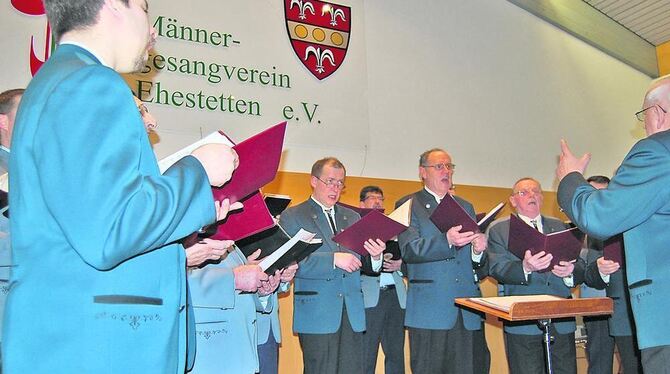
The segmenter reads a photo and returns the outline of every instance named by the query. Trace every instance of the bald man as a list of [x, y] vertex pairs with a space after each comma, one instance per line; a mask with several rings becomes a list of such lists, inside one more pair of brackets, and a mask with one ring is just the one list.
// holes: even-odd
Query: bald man
[[670, 134], [670, 76], [664, 76], [652, 82], [645, 96], [641, 110], [635, 114], [639, 121], [643, 123], [647, 137], [633, 146], [607, 187], [600, 190], [590, 185], [584, 178], [583, 174], [591, 156], [586, 154], [579, 158], [573, 155], [564, 140], [561, 144], [562, 151], [556, 173], [559, 180], [558, 199], [561, 206], [576, 225], [590, 236], [600, 238], [607, 238], [622, 232], [624, 236], [627, 280], [644, 372], [653, 373], [670, 373], [670, 328], [665, 311], [670, 305], [670, 258], [667, 254], [670, 249]]

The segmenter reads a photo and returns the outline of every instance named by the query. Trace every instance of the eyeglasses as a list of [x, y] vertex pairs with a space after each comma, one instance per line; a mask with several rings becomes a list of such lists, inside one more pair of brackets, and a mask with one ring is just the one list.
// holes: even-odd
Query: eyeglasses
[[422, 167], [426, 168], [431, 167], [438, 171], [440, 171], [446, 169], [452, 171], [455, 169], [456, 165], [452, 163], [437, 163], [439, 164], [429, 165], [422, 165]]
[[643, 122], [645, 121], [646, 113], [648, 110], [654, 107], [658, 107], [663, 113], [667, 113], [667, 111], [657, 104], [654, 104], [635, 113], [636, 119], [637, 117], [638, 121]]
[[377, 200], [383, 202], [385, 201], [385, 198], [383, 196], [379, 195], [368, 195], [361, 201], [364, 201], [372, 199]]
[[521, 190], [513, 192], [512, 195], [517, 195], [520, 197], [530, 196], [531, 194], [535, 195], [539, 195], [542, 194], [541, 190], [537, 189], [532, 189], [534, 190]]
[[316, 178], [323, 183], [328, 187], [333, 187], [339, 190], [344, 190], [346, 186], [345, 185], [343, 181], [330, 178], [325, 181], [320, 178], [315, 176], [315, 178]]

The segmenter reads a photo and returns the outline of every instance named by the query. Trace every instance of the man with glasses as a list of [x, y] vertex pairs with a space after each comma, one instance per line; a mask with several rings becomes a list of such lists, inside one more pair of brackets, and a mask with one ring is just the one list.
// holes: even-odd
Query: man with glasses
[[[581, 258], [573, 262], [561, 261], [549, 271], [541, 272], [550, 266], [552, 255], [541, 251], [532, 256], [530, 249], [526, 251], [523, 260], [517, 257], [508, 250], [510, 219], [506, 218], [493, 222], [488, 231], [488, 236], [490, 263], [490, 273], [503, 287], [504, 296], [546, 294], [569, 298], [571, 294], [571, 288], [581, 283], [584, 275], [584, 263]], [[536, 322], [509, 323], [505, 322], [504, 331], [506, 352], [510, 373], [531, 374], [544, 373], [546, 364], [542, 341], [542, 331]], [[532, 178], [522, 178], [514, 184], [509, 200], [518, 217], [526, 223], [541, 232], [547, 234], [569, 228], [566, 224], [555, 218], [541, 215], [543, 197], [540, 183]], [[576, 352], [574, 338], [576, 327], [574, 318], [555, 321], [552, 325], [552, 335], [554, 339], [552, 351], [554, 373], [576, 373]]]
[[329, 157], [315, 162], [311, 171], [310, 184], [313, 190], [312, 196], [303, 203], [287, 209], [281, 214], [279, 223], [289, 235], [295, 235], [301, 228], [314, 233], [323, 240], [323, 245], [301, 262], [295, 277], [293, 331], [298, 334], [303, 353], [304, 373], [323, 374], [346, 374], [363, 372], [363, 332], [366, 327], [363, 297], [361, 290], [360, 268], [364, 267], [369, 271], [379, 271], [382, 266], [382, 254], [386, 244], [378, 239], [369, 239], [364, 246], [370, 255], [364, 258], [332, 241], [333, 235], [357, 221], [361, 217], [352, 210], [336, 205], [345, 186], [345, 167], [337, 158]]
[[[380, 343], [385, 356], [384, 369], [386, 374], [399, 373], [405, 373], [404, 360], [404, 343], [405, 339], [404, 320], [404, 312], [406, 301], [406, 288], [401, 270], [402, 259], [393, 259], [391, 253], [385, 253], [382, 271], [378, 273], [365, 273], [361, 275], [367, 327], [364, 335], [365, 363], [365, 374], [375, 374], [377, 359]], [[377, 186], [366, 186], [359, 191], [360, 208], [377, 209], [383, 209], [384, 196], [381, 188]], [[394, 242], [388, 245], [398, 244]]]
[[[424, 152], [419, 159], [419, 173], [424, 185], [423, 189], [398, 201], [396, 207], [412, 198], [410, 227], [398, 237], [403, 260], [407, 265], [409, 281], [405, 322], [409, 332], [411, 369], [413, 374], [434, 373], [489, 373], [490, 355], [486, 343], [481, 315], [458, 307], [453, 303], [456, 297], [481, 297], [478, 281], [487, 275], [486, 237], [481, 233], [461, 232], [461, 226], [456, 226], [443, 233], [433, 224], [429, 217], [443, 198], [448, 198], [455, 166], [449, 154], [444, 150], [435, 148]], [[459, 197], [453, 197], [474, 219], [475, 213], [471, 204]]]
[[670, 76], [664, 76], [652, 82], [645, 96], [641, 111], [635, 114], [643, 122], [647, 137], [634, 145], [622, 162], [607, 188], [596, 189], [585, 180], [583, 175], [591, 156], [586, 154], [579, 158], [573, 155], [564, 140], [561, 144], [562, 151], [556, 173], [559, 180], [558, 197], [559, 204], [578, 227], [593, 237], [606, 238], [623, 233], [624, 240], [627, 282], [644, 372], [649, 373], [670, 373], [670, 325], [665, 312], [670, 305], [670, 258], [668, 254], [670, 239], [670, 137], [670, 115], [666, 112], [670, 107]]

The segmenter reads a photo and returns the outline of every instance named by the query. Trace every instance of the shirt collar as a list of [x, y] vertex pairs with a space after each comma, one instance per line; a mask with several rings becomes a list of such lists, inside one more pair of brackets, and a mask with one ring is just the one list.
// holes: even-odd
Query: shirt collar
[[426, 186], [424, 186], [424, 188], [429, 194], [433, 196], [438, 204], [440, 203], [443, 198], [444, 197], [441, 197], [436, 193], [431, 190]]
[[67, 45], [67, 44], [76, 46], [81, 48], [84, 49], [90, 53], [103, 65], [107, 67], [111, 67], [101, 58], [101, 56], [97, 54], [91, 49], [86, 46], [86, 45], [79, 42], [72, 41], [68, 40], [69, 41], [64, 41], [58, 44], [61, 45]]
[[535, 220], [537, 226], [541, 229], [542, 227], [542, 221], [541, 214], [537, 215], [536, 217], [532, 218], [519, 214], [517, 214], [519, 218], [521, 218], [524, 222], [530, 226], [533, 226], [531, 222], [533, 220]]
[[316, 199], [315, 199], [313, 195], [309, 197], [321, 208], [324, 213], [326, 213], [332, 209], [333, 214], [334, 212], [334, 207], [330, 207], [330, 208], [327, 207], [321, 203]]

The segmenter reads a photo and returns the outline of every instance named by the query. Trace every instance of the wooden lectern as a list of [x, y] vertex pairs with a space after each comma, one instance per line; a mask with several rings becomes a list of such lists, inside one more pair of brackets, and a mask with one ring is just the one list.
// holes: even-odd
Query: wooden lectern
[[520, 321], [537, 320], [543, 331], [547, 370], [549, 374], [553, 373], [551, 354], [551, 342], [550, 327], [552, 318], [565, 318], [569, 317], [611, 314], [613, 310], [613, 300], [606, 297], [599, 298], [567, 299], [549, 295], [528, 295], [524, 296], [490, 297], [486, 298], [459, 298], [455, 299], [456, 304], [510, 321]]

